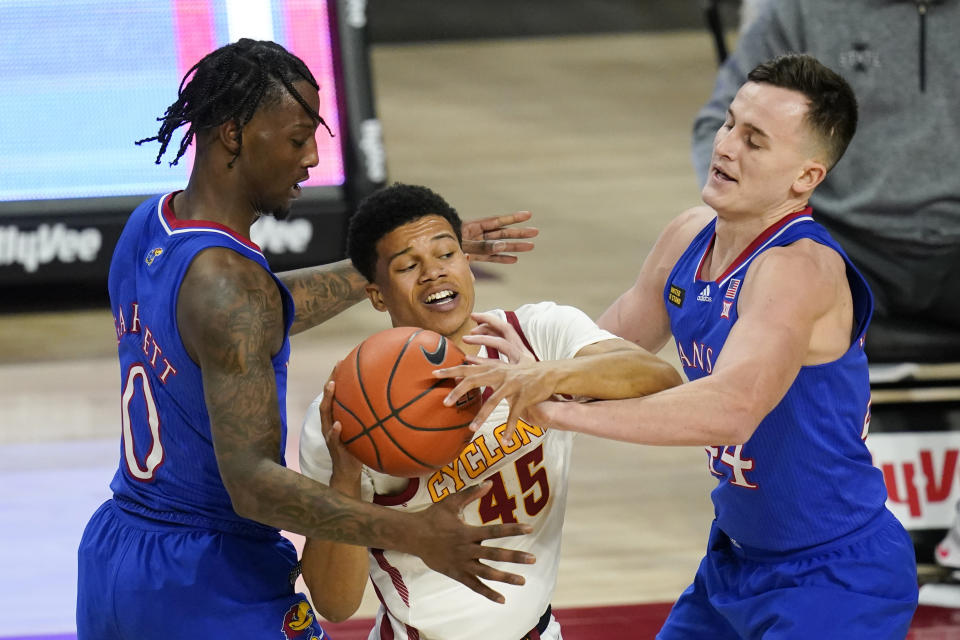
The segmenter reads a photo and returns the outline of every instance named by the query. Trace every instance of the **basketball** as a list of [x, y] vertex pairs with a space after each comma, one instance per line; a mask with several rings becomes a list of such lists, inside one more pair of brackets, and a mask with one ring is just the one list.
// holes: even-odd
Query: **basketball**
[[413, 477], [436, 470], [456, 458], [474, 434], [468, 427], [481, 405], [480, 389], [473, 389], [453, 406], [446, 407], [442, 401], [455, 385], [454, 379], [433, 378], [432, 370], [464, 364], [464, 354], [458, 347], [436, 332], [412, 327], [398, 327], [376, 333], [362, 342], [338, 365], [334, 373], [335, 395], [332, 409], [334, 419], [342, 423], [341, 438], [348, 450], [368, 467], [393, 476]]

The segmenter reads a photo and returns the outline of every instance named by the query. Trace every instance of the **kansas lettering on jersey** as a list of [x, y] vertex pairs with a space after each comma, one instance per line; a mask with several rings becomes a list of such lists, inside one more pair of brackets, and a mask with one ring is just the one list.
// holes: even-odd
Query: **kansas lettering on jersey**
[[663, 292], [682, 367], [690, 381], [710, 374], [737, 318], [737, 302], [751, 263], [765, 250], [807, 238], [831, 248], [844, 257], [854, 305], [855, 334], [848, 351], [832, 363], [803, 367], [782, 401], [767, 415], [747, 442], [741, 445], [718, 444], [707, 448], [707, 469], [719, 482], [711, 494], [719, 527], [740, 544], [771, 551], [790, 551], [830, 541], [860, 527], [884, 509], [886, 494], [881, 472], [874, 467], [864, 441], [870, 394], [867, 362], [862, 343], [872, 311], [872, 295], [860, 274], [824, 228], [814, 221], [809, 208], [781, 219], [758, 236], [715, 282], [702, 279], [701, 266], [713, 243], [716, 219], [710, 222], [693, 240], [672, 270]]
[[[520, 638], [534, 627], [550, 601], [556, 581], [573, 433], [546, 429], [521, 421], [513, 442], [504, 441], [509, 406], [504, 402], [497, 407], [472, 440], [454, 461], [433, 473], [409, 480], [388, 476], [364, 469], [363, 496], [394, 509], [420, 511], [462, 489], [490, 480], [493, 487], [483, 498], [466, 506], [463, 519], [472, 524], [523, 522], [532, 524], [534, 533], [495, 541], [497, 546], [528, 551], [538, 557], [535, 565], [501, 565], [507, 571], [523, 574], [527, 583], [522, 587], [500, 584], [496, 587], [506, 598], [505, 605], [494, 604], [456, 581], [429, 569], [419, 558], [394, 551], [370, 550], [370, 576], [382, 604], [371, 637], [417, 638], [421, 640], [487, 640], [491, 638]], [[516, 312], [517, 323], [531, 350], [543, 360], [568, 359], [587, 345], [614, 338], [577, 309], [545, 302], [520, 307]], [[308, 411], [301, 439], [301, 471], [322, 482], [329, 482], [332, 466], [323, 440], [316, 408], [319, 398]], [[480, 350], [480, 357], [500, 356]], [[496, 311], [501, 318], [509, 317], [501, 310]]]
[[[110, 486], [120, 507], [151, 518], [240, 533], [270, 536], [278, 535], [277, 531], [236, 515], [222, 482], [214, 452], [200, 369], [187, 354], [176, 325], [176, 303], [182, 279], [197, 253], [212, 247], [228, 248], [270, 270], [258, 246], [227, 228], [207, 221], [178, 221], [170, 204], [174, 194], [148, 199], [131, 214], [120, 237], [110, 267], [108, 286], [115, 324], [121, 373], [121, 452], [119, 468]], [[287, 335], [282, 348], [273, 359], [284, 431], [277, 459], [282, 462], [286, 436], [285, 392], [289, 342]], [[293, 301], [285, 286], [275, 278], [283, 299], [287, 334], [293, 319]]]

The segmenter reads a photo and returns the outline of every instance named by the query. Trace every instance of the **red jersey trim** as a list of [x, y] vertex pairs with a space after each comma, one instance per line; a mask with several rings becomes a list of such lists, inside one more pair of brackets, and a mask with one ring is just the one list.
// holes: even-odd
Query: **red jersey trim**
[[232, 229], [224, 225], [210, 221], [200, 220], [181, 220], [177, 218], [172, 206], [172, 200], [181, 191], [177, 191], [165, 196], [162, 200], [160, 214], [163, 222], [169, 227], [168, 232], [172, 234], [178, 231], [205, 231], [225, 234], [245, 246], [262, 254], [262, 250], [257, 244], [242, 236]]
[[371, 549], [370, 552], [374, 557], [378, 565], [390, 578], [393, 585], [405, 606], [409, 607], [409, 593], [401, 574], [397, 568], [393, 566], [387, 561], [383, 550], [379, 549]]
[[[376, 619], [374, 629], [379, 628], [379, 636], [380, 640], [395, 640], [395, 634], [393, 628], [392, 617], [381, 593], [375, 582], [371, 581], [377, 597], [381, 604], [382, 608]], [[407, 640], [420, 640], [418, 630], [397, 620], [406, 628]]]
[[396, 506], [408, 501], [414, 496], [419, 487], [419, 478], [413, 478], [408, 481], [406, 488], [399, 493], [390, 495], [375, 494], [373, 500], [375, 504], [386, 506]]
[[[720, 283], [743, 265], [761, 245], [783, 228], [798, 218], [811, 215], [812, 207], [808, 206], [803, 209], [785, 216], [762, 231], [737, 257], [714, 282]], [[704, 250], [697, 268], [695, 278], [699, 281], [703, 281], [702, 272], [703, 263], [706, 257], [712, 249], [716, 238], [715, 230], [707, 246]]]

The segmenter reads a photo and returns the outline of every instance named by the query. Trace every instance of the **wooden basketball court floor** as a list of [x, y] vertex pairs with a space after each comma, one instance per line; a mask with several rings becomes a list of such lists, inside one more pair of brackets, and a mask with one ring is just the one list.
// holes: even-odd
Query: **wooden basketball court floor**
[[[709, 36], [700, 31], [375, 47], [372, 55], [377, 109], [383, 125], [390, 179], [429, 185], [445, 196], [466, 218], [529, 209], [541, 231], [536, 250], [513, 266], [483, 266], [478, 269], [478, 310], [549, 299], [578, 306], [595, 318], [632, 281], [659, 231], [674, 214], [698, 202], [698, 190], [689, 159], [689, 134], [694, 114], [710, 93], [715, 65]], [[87, 518], [105, 497], [118, 459], [117, 370], [111, 315], [105, 308], [80, 311], [0, 315], [0, 619], [0, 637], [73, 637], [77, 543]], [[570, 640], [604, 637], [652, 638], [669, 605], [690, 581], [704, 548], [711, 512], [703, 449], [639, 447], [580, 436], [575, 451], [558, 587], [553, 602]], [[327, 324], [294, 338], [288, 401], [291, 431], [289, 461], [295, 463], [300, 420], [334, 363], [365, 336], [388, 325], [387, 318], [361, 303]], [[939, 609], [911, 638], [960, 638], [953, 611]], [[363, 621], [338, 626], [340, 638], [363, 638]], [[357, 616], [369, 619], [377, 605], [369, 592]]]

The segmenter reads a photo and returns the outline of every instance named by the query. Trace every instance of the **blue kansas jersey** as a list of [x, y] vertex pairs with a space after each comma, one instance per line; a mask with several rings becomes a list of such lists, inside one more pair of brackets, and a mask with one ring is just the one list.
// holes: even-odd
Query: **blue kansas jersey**
[[717, 523], [726, 534], [745, 546], [777, 552], [801, 549], [841, 537], [875, 518], [884, 508], [886, 493], [881, 472], [873, 466], [865, 443], [870, 395], [867, 362], [862, 343], [872, 311], [872, 296], [866, 283], [837, 244], [813, 218], [809, 208], [781, 219], [758, 237], [715, 282], [701, 279], [700, 267], [714, 240], [715, 218], [697, 235], [671, 272], [663, 292], [684, 373], [691, 381], [709, 375], [737, 318], [737, 301], [752, 261], [766, 249], [790, 244], [805, 238], [830, 247], [844, 257], [854, 306], [854, 335], [849, 350], [836, 361], [802, 368], [783, 400], [766, 416], [745, 444], [707, 447], [708, 470], [719, 482], [712, 494]]
[[[182, 280], [196, 254], [213, 246], [231, 249], [271, 271], [258, 246], [227, 228], [210, 222], [177, 220], [171, 205], [173, 194], [148, 199], [131, 214], [116, 247], [109, 273], [109, 291], [119, 349], [122, 435], [119, 468], [110, 486], [120, 507], [151, 518], [231, 532], [272, 534], [273, 530], [238, 516], [222, 483], [214, 453], [209, 419], [205, 402], [200, 369], [188, 355], [179, 335], [176, 317], [176, 303]], [[289, 331], [294, 312], [292, 298], [283, 284], [276, 280], [283, 299], [287, 335], [282, 348], [273, 359], [283, 431], [278, 459], [282, 464], [286, 435], [286, 373], [289, 354]]]

